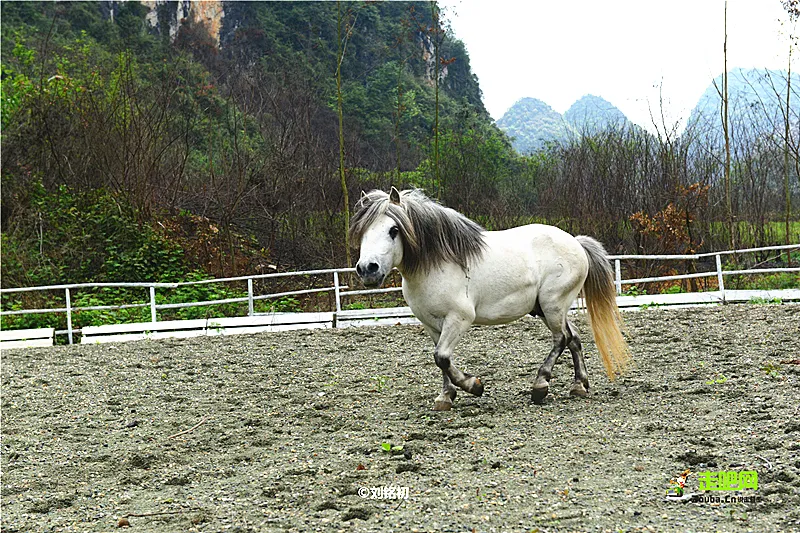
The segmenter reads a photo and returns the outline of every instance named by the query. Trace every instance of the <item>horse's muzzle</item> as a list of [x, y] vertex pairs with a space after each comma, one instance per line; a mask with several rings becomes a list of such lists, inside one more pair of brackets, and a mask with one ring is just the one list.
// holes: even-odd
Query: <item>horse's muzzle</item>
[[380, 267], [377, 263], [371, 262], [367, 263], [365, 267], [360, 261], [356, 266], [356, 271], [358, 275], [365, 287], [372, 288], [380, 287], [385, 279], [385, 274], [381, 271]]

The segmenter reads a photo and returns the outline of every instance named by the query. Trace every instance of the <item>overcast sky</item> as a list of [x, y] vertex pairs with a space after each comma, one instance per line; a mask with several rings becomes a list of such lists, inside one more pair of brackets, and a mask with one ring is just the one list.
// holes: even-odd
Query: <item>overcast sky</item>
[[[619, 108], [633, 121], [652, 130], [651, 109], [660, 119], [659, 86], [668, 124], [682, 123], [713, 78], [723, 71], [723, 22], [724, 0], [567, 0], [494, 0], [440, 0], [444, 17], [467, 47], [473, 72], [478, 76], [486, 108], [494, 119], [499, 119], [519, 98], [532, 97], [543, 100], [561, 114], [585, 93], [601, 96]], [[788, 18], [779, 0], [728, 0], [728, 67], [785, 69], [787, 64], [789, 28], [783, 24]], [[800, 72], [800, 53], [794, 52], [794, 68]]]

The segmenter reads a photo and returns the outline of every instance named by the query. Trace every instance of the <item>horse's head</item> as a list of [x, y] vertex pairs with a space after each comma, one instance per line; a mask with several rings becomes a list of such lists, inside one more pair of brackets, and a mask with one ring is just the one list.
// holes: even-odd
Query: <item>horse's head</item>
[[378, 190], [363, 194], [356, 207], [350, 226], [350, 243], [360, 243], [361, 253], [356, 269], [365, 286], [380, 286], [393, 267], [397, 267], [405, 278], [425, 274], [441, 263], [454, 263], [466, 270], [470, 261], [481, 256], [485, 246], [483, 228], [456, 211], [442, 206], [428, 197], [419, 189], [409, 189], [401, 192], [393, 187], [389, 193]]
[[[393, 187], [389, 195], [381, 191], [374, 191], [367, 195], [362, 196], [354, 221], [352, 235], [360, 239], [360, 255], [356, 268], [357, 273], [366, 287], [379, 287], [393, 268], [400, 265], [403, 259], [402, 226], [404, 221], [400, 204], [400, 193]], [[380, 207], [377, 203], [385, 204]]]

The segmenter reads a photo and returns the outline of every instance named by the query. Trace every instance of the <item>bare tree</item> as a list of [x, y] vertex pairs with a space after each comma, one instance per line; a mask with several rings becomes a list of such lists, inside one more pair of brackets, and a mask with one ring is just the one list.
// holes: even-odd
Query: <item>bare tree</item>
[[[790, 146], [794, 145], [794, 159], [796, 172], [800, 180], [800, 158], [798, 152], [798, 143], [790, 143], [790, 124], [791, 108], [790, 104], [791, 82], [792, 52], [798, 38], [797, 34], [792, 31], [789, 36], [789, 49], [787, 61], [787, 74], [786, 103], [784, 115], [784, 187], [786, 202], [785, 224], [786, 244], [791, 242], [790, 232], [791, 204], [791, 197], [789, 157]], [[800, 19], [800, 0], [783, 0], [783, 5], [789, 15], [790, 22], [795, 30], [797, 23]], [[791, 253], [787, 249], [787, 262], [791, 267]]]
[[723, 69], [722, 90], [720, 94], [722, 102], [722, 119], [725, 148], [724, 179], [725, 189], [725, 197], [730, 233], [730, 243], [731, 249], [736, 249], [736, 240], [734, 220], [731, 199], [731, 168], [729, 120], [729, 103], [728, 82], [727, 59], [727, 0], [724, 5], [724, 30], [723, 53]]
[[343, 197], [344, 231], [346, 254], [346, 260], [348, 267], [352, 265], [349, 237], [349, 221], [350, 217], [349, 198], [345, 167], [345, 148], [342, 87], [342, 77], [341, 72], [347, 46], [355, 26], [358, 14], [351, 23], [352, 11], [348, 8], [343, 16], [341, 0], [337, 0], [337, 48], [336, 82], [337, 92], [337, 107], [339, 126], [339, 168], [340, 184]]
[[432, 25], [430, 31], [433, 38], [434, 58], [433, 56], [434, 70], [434, 78], [433, 76], [435, 105], [434, 112], [434, 126], [433, 131], [434, 149], [433, 162], [434, 176], [434, 181], [437, 185], [437, 197], [441, 199], [443, 185], [441, 181], [439, 169], [439, 63], [440, 59], [439, 54], [439, 49], [441, 42], [441, 36], [442, 32], [440, 24], [438, 6], [436, 2], [432, 0], [431, 5], [431, 11]]

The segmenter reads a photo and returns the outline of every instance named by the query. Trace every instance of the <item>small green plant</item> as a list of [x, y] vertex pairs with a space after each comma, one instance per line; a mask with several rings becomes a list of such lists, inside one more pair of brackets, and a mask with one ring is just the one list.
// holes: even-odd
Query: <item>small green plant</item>
[[772, 298], [754, 297], [749, 300], [749, 304], [760, 305], [778, 304], [778, 305], [782, 304], [782, 300], [776, 297]]
[[639, 306], [640, 309], [645, 310], [653, 308], [663, 307], [666, 305], [653, 302], [652, 302], [648, 304], [643, 304]]
[[402, 453], [404, 449], [404, 445], [393, 445], [387, 442], [383, 442], [380, 446], [383, 451], [392, 455], [396, 455]]
[[768, 378], [775, 380], [781, 379], [781, 373], [780, 373], [782, 369], [780, 365], [776, 363], [771, 361], [767, 361], [761, 366], [761, 370], [764, 371]]
[[674, 285], [670, 287], [665, 291], [665, 294], [677, 294], [684, 293], [683, 287], [680, 285]]
[[371, 378], [375, 383], [375, 391], [380, 392], [384, 389], [389, 378], [384, 375], [378, 375], [380, 376], [375, 376]]
[[717, 376], [705, 382], [707, 385], [720, 384], [727, 382], [727, 377], [722, 374], [718, 374]]
[[627, 296], [638, 296], [647, 294], [647, 290], [643, 288], [640, 288], [636, 285], [631, 285], [628, 289], [622, 292], [622, 295]]
[[366, 304], [362, 302], [355, 302], [348, 304], [343, 307], [344, 310], [362, 310], [367, 308]]

